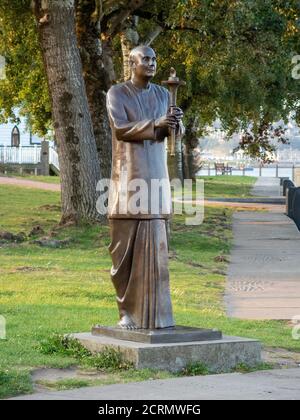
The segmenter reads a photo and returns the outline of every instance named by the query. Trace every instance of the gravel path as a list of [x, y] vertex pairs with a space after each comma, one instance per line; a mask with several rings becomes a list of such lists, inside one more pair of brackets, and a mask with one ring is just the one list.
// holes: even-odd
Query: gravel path
[[0, 177], [0, 184], [5, 185], [12, 185], [30, 188], [34, 188], [47, 190], [56, 191], [60, 191], [60, 185], [58, 184], [54, 184], [43, 182], [23, 179], [8, 177]]

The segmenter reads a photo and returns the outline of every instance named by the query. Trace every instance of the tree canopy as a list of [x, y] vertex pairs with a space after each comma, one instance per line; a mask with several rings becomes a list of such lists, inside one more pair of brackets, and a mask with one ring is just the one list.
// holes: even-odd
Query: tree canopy
[[[297, 122], [300, 122], [300, 110], [299, 105], [300, 85], [292, 76], [292, 58], [297, 52], [299, 45], [299, 2], [288, 2], [269, 0], [263, 2], [255, 1], [222, 0], [218, 1], [204, 0], [179, 1], [168, 21], [169, 26], [178, 29], [165, 31], [154, 43], [160, 58], [160, 77], [167, 72], [170, 62], [175, 65], [181, 78], [187, 80], [187, 88], [180, 91], [180, 101], [187, 114], [186, 117], [198, 118], [199, 133], [217, 118], [221, 120], [223, 128], [231, 135], [235, 131], [244, 130], [242, 147], [253, 157], [270, 148], [269, 140], [274, 136], [284, 141], [284, 131], [272, 126], [272, 123], [281, 119], [286, 121], [293, 111]], [[250, 135], [248, 126], [253, 127]]]
[[42, 136], [45, 136], [51, 127], [51, 110], [48, 89], [43, 66], [35, 20], [31, 10], [29, 0], [0, 0], [0, 55], [4, 56], [6, 60], [6, 78], [0, 81], [0, 121], [5, 122], [9, 119], [15, 120], [14, 108], [19, 108], [20, 114], [26, 116], [28, 124], [33, 132]]
[[[299, 23], [300, 7], [298, 1], [267, 0], [263, 1], [253, 0], [171, 0], [167, 5], [162, 1], [106, 1], [93, 1], [95, 13], [99, 14], [101, 40], [104, 44], [108, 39], [112, 42], [113, 68], [106, 71], [117, 71], [117, 79], [121, 77], [121, 35], [128, 29], [138, 32], [138, 43], [151, 43], [158, 53], [159, 69], [156, 79], [158, 83], [168, 75], [170, 66], [175, 66], [179, 77], [187, 81], [187, 86], [179, 93], [179, 102], [186, 112], [186, 119], [196, 119], [199, 134], [218, 117], [221, 121], [223, 129], [230, 135], [237, 130], [245, 130], [241, 145], [247, 153], [256, 156], [269, 148], [269, 140], [274, 136], [284, 140], [284, 131], [273, 128], [272, 123], [281, 119], [286, 120], [294, 112], [296, 121], [300, 123], [300, 111], [299, 104], [300, 82], [292, 78], [292, 57], [299, 52]], [[30, 115], [30, 123], [33, 131], [44, 135], [51, 125], [51, 113], [43, 66], [38, 44], [36, 25], [31, 12], [29, 0], [0, 0], [0, 54], [5, 56], [7, 61], [6, 80], [0, 82], [0, 115], [2, 121], [13, 116], [12, 109], [16, 106], [20, 107], [22, 113]], [[92, 1], [79, 1], [82, 7]]]

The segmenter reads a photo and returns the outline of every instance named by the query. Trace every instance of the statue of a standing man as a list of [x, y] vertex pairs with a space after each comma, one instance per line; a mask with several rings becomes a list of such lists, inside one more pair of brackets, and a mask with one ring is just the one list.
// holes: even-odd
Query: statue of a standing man
[[[133, 198], [132, 186], [138, 179], [148, 186], [145, 211], [145, 199], [139, 213], [128, 208], [124, 212], [124, 198], [119, 188], [111, 188], [109, 194], [109, 219], [111, 242], [108, 248], [112, 259], [111, 278], [116, 290], [120, 318], [119, 327], [130, 329], [140, 328], [147, 329], [165, 328], [174, 326], [169, 284], [167, 228], [166, 223], [172, 212], [170, 196], [170, 185], [167, 165], [165, 141], [170, 129], [176, 129], [177, 135], [181, 135], [184, 129], [181, 121], [183, 114], [180, 108], [175, 108], [171, 114], [169, 108], [169, 93], [165, 88], [150, 82], [156, 72], [156, 54], [151, 48], [142, 46], [132, 49], [130, 56], [131, 80], [113, 86], [107, 93], [107, 106], [112, 132], [112, 171], [111, 178], [115, 185], [125, 184], [130, 191], [126, 200]], [[168, 187], [166, 191], [160, 191], [158, 197], [154, 197], [153, 186], [154, 179]]]

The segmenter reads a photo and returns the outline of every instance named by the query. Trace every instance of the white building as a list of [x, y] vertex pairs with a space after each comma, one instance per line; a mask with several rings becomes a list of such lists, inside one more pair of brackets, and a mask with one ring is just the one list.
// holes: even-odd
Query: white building
[[9, 122], [5, 124], [0, 124], [0, 146], [13, 146], [17, 147], [22, 146], [26, 146], [41, 145], [42, 138], [32, 134], [26, 127], [25, 117], [19, 117], [21, 123], [16, 124]]
[[[41, 152], [43, 155], [43, 162], [45, 158], [45, 150], [46, 152], [50, 170], [51, 169], [55, 169], [56, 174], [59, 169], [59, 165], [57, 153], [53, 141], [45, 142], [43, 144], [43, 153], [41, 145], [43, 140], [41, 137], [32, 134], [26, 127], [26, 119], [19, 116], [20, 123], [16, 124], [11, 122], [4, 124], [0, 124], [0, 164], [9, 165], [17, 165], [21, 166], [27, 165], [34, 165], [35, 173], [39, 172], [38, 167], [42, 159]], [[20, 170], [23, 171], [22, 166]]]

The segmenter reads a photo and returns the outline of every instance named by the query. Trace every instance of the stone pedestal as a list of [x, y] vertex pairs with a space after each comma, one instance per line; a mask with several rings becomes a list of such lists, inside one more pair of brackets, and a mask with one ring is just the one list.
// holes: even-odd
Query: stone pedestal
[[95, 353], [102, 351], [108, 347], [118, 349], [123, 355], [126, 360], [132, 362], [137, 369], [147, 368], [167, 370], [175, 372], [180, 370], [190, 363], [202, 362], [211, 372], [227, 371], [233, 368], [238, 364], [242, 363], [253, 366], [261, 361], [261, 345], [259, 341], [245, 338], [227, 336], [217, 339], [198, 341], [152, 343], [131, 341], [112, 337], [105, 335], [93, 335], [90, 333], [78, 333], [71, 336], [78, 340], [86, 348]]
[[221, 331], [216, 330], [182, 326], [178, 326], [160, 329], [142, 329], [128, 330], [117, 327], [110, 327], [97, 325], [92, 328], [92, 335], [101, 336], [102, 335], [122, 340], [153, 344], [182, 342], [205, 341], [221, 339], [222, 335]]

